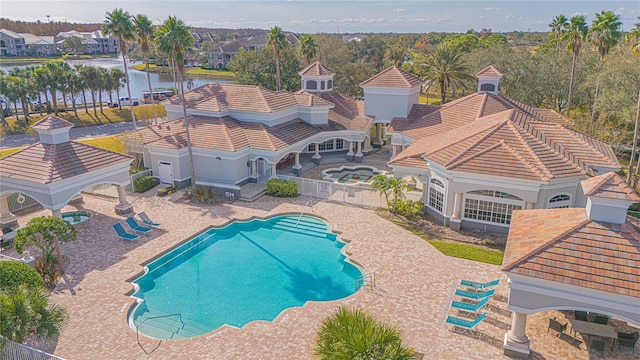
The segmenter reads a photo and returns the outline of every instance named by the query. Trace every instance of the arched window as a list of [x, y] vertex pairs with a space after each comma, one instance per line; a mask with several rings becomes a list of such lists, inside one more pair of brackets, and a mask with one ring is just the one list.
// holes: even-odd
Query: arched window
[[306, 89], [309, 90], [316, 90], [317, 88], [317, 82], [314, 80], [308, 80], [306, 85]]
[[482, 91], [486, 91], [491, 92], [495, 91], [495, 86], [496, 85], [492, 84], [485, 83], [480, 86], [480, 90]]
[[551, 209], [554, 208], [569, 208], [571, 205], [571, 196], [567, 194], [559, 194], [552, 197], [548, 200], [547, 208]]
[[321, 90], [325, 90], [325, 81], [321, 81]]
[[433, 209], [441, 213], [443, 212], [444, 198], [444, 185], [439, 179], [431, 178], [429, 185], [429, 193], [428, 206]]
[[513, 195], [504, 192], [492, 190], [477, 190], [465, 193], [464, 210], [463, 218], [501, 224], [510, 224], [513, 210], [517, 210], [522, 209], [524, 204], [523, 200]]
[[330, 89], [328, 90], [332, 89], [333, 85], [333, 80], [328, 80], [327, 85], [327, 89]]

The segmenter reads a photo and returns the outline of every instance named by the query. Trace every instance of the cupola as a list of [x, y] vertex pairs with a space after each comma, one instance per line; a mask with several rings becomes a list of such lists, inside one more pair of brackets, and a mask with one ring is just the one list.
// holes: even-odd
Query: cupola
[[31, 127], [38, 132], [40, 142], [44, 144], [59, 144], [68, 142], [70, 139], [69, 131], [74, 125], [73, 123], [52, 115], [48, 115], [48, 116], [37, 122]]
[[640, 198], [630, 186], [626, 183], [624, 179], [615, 173], [610, 172], [582, 181], [581, 184], [584, 194], [587, 198], [586, 210], [588, 218], [594, 221], [599, 221], [616, 224], [621, 224], [625, 223], [628, 209], [633, 203], [640, 202]]
[[333, 90], [333, 79], [335, 72], [320, 63], [321, 62], [316, 61], [299, 72], [301, 79], [301, 87], [303, 91], [314, 92], [324, 92]]
[[476, 75], [478, 79], [478, 93], [487, 93], [497, 95], [500, 81], [504, 75], [504, 74], [497, 70], [494, 66], [490, 65], [479, 72]]

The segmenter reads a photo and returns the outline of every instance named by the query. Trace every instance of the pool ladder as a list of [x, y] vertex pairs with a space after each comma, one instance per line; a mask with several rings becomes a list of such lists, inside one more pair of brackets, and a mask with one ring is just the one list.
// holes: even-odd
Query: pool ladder
[[138, 344], [145, 353], [145, 354], [149, 354], [157, 350], [162, 342], [162, 340], [159, 341], [159, 342], [154, 349], [148, 352], [143, 346], [140, 342], [139, 335], [139, 330], [140, 326], [144, 324], [146, 321], [154, 319], [170, 317], [174, 316], [178, 316], [179, 320], [179, 321], [182, 325], [183, 328], [185, 324], [182, 320], [180, 313], [174, 313], [176, 314], [171, 314], [152, 317], [144, 319], [143, 321], [138, 324], [136, 324], [136, 332], [137, 342]]
[[304, 214], [305, 209], [306, 209], [311, 201], [310, 200], [305, 203], [305, 204], [302, 211], [301, 211], [300, 215], [297, 220], [295, 225], [296, 229], [301, 219]]
[[375, 270], [364, 274], [356, 280], [355, 280], [354, 284], [356, 291], [360, 290], [364, 285], [365, 283], [369, 283], [371, 291], [375, 286], [376, 288], [375, 277]]

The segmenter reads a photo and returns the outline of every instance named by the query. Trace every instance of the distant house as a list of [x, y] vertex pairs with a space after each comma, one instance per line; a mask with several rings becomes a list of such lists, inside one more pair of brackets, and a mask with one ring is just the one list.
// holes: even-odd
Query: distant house
[[0, 56], [26, 56], [27, 46], [24, 37], [12, 31], [5, 29], [0, 29]]
[[57, 47], [55, 43], [54, 36], [39, 36], [27, 33], [20, 33], [19, 35], [23, 37], [25, 41], [26, 45], [26, 52], [27, 56], [45, 57], [59, 54]]
[[[210, 51], [207, 54], [209, 66], [218, 69], [225, 69], [227, 65], [235, 55], [236, 55], [243, 49], [247, 51], [256, 51], [265, 47], [268, 41], [266, 37], [269, 32], [261, 31], [258, 33], [253, 33], [234, 35], [234, 40], [220, 42]], [[297, 46], [299, 39], [294, 33], [287, 32], [286, 35], [287, 39], [292, 46]], [[212, 36], [208, 32], [209, 38]]]
[[65, 32], [61, 32], [55, 36], [55, 41], [58, 47], [63, 43], [65, 39], [71, 36], [76, 36], [83, 39], [83, 43], [86, 47], [86, 52], [90, 54], [96, 54], [117, 53], [119, 49], [119, 43], [118, 39], [103, 34], [101, 30], [97, 30], [92, 32], [79, 32], [75, 30]]

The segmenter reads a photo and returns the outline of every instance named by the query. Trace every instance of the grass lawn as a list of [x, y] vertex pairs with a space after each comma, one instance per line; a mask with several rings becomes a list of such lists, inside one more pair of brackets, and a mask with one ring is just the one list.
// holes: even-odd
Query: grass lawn
[[[213, 79], [235, 80], [235, 76], [233, 72], [225, 70], [206, 70], [199, 67], [194, 68], [185, 68], [186, 75], [194, 75], [201, 76]], [[157, 66], [154, 64], [149, 64], [149, 71], [155, 73], [171, 73], [171, 68], [164, 66]], [[145, 64], [138, 64], [133, 66], [134, 70], [145, 71]]]
[[[117, 136], [108, 136], [110, 137], [105, 137], [93, 139], [81, 140], [79, 142], [112, 151], [120, 153], [125, 153], [124, 144], [123, 140]], [[0, 158], [9, 155], [18, 151], [22, 149], [21, 147], [17, 148], [14, 148], [2, 150], [0, 152]]]
[[[99, 108], [96, 108], [96, 115], [90, 107], [88, 114], [85, 110], [83, 106], [78, 106], [78, 116], [76, 117], [73, 111], [65, 112], [59, 112], [58, 117], [62, 118], [73, 123], [77, 127], [82, 127], [129, 121], [131, 121], [131, 116], [129, 107], [122, 108], [124, 109], [103, 107], [103, 112], [101, 113]], [[10, 127], [0, 129], [3, 136], [15, 134], [36, 133], [29, 127], [47, 115], [31, 114], [30, 117], [29, 125], [26, 125], [22, 117], [17, 122], [15, 116], [6, 118]], [[151, 105], [134, 106], [134, 113], [137, 120], [149, 120], [153, 118], [153, 111]], [[156, 104], [156, 110], [158, 117], [166, 117], [166, 111], [163, 106]]]

